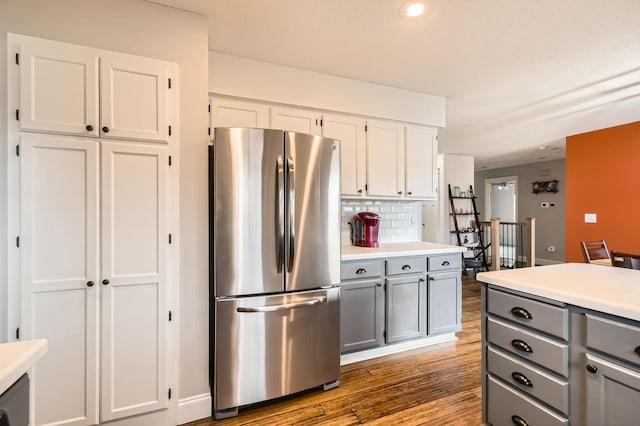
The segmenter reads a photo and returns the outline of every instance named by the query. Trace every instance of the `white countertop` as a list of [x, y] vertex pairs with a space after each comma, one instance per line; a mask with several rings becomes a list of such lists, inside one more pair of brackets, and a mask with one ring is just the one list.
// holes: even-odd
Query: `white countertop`
[[563, 264], [478, 273], [476, 279], [480, 281], [573, 305], [630, 319], [640, 321], [640, 271], [616, 267], [604, 267], [600, 265], [581, 263], [569, 263]]
[[4, 392], [35, 364], [47, 351], [48, 345], [46, 339], [33, 339], [24, 341], [0, 344], [0, 395]]
[[416, 242], [394, 243], [382, 243], [376, 248], [362, 247], [350, 245], [343, 245], [341, 248], [341, 260], [351, 260], [368, 259], [386, 257], [394, 257], [416, 255], [425, 255], [441, 253], [457, 253], [467, 251], [467, 249], [463, 247], [452, 245], [418, 241]]

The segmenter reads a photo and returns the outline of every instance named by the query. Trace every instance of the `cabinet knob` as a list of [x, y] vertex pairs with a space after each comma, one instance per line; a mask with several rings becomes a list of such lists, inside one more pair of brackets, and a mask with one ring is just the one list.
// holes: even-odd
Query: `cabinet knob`
[[397, 194], [401, 195], [402, 193], [402, 191], [398, 191]]
[[407, 194], [407, 195], [411, 195], [412, 193], [412, 191], [408, 191]]
[[375, 284], [378, 286], [379, 287], [383, 286], [382, 285], [382, 283], [379, 282]]
[[521, 417], [516, 415], [512, 415], [514, 416], [511, 416], [512, 423], [517, 426], [529, 426], [528, 422], [527, 422]]
[[89, 287], [92, 287], [94, 285], [94, 281], [89, 281], [85, 284]]
[[513, 307], [510, 312], [515, 316], [524, 319], [528, 319], [528, 320], [532, 319], [532, 315], [525, 309], [520, 307]]
[[103, 285], [107, 285], [111, 282], [107, 279], [104, 279], [102, 282]]
[[102, 131], [105, 133], [108, 133], [109, 132], [109, 128], [107, 126], [103, 126], [105, 127], [102, 127]]
[[597, 370], [598, 370], [596, 366], [591, 364], [587, 364], [586, 367], [586, 369], [588, 372], [593, 374], [597, 372]]
[[433, 276], [429, 276], [428, 279], [430, 281], [435, 281], [435, 278]]
[[519, 339], [514, 339], [511, 341], [511, 345], [516, 349], [522, 352], [533, 353], [533, 351], [530, 345], [529, 345], [525, 342]]
[[640, 346], [639, 346], [634, 349], [635, 353], [639, 355], [640, 357]]
[[420, 278], [419, 281], [421, 283], [426, 281], [422, 278]]
[[533, 385], [531, 381], [523, 374], [519, 372], [512, 372], [512, 377], [516, 382], [528, 387], [533, 387]]
[[364, 191], [361, 189], [360, 189], [356, 192], [361, 193]]
[[93, 131], [93, 126], [89, 124], [87, 125], [85, 126], [87, 127], [85, 127], [87, 131]]

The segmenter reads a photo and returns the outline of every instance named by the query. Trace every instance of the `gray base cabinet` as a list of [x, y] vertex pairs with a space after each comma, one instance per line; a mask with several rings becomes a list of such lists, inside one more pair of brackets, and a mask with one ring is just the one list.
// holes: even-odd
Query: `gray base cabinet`
[[341, 267], [342, 286], [341, 295], [341, 353], [374, 348], [383, 345], [461, 330], [461, 255], [457, 253], [400, 257], [369, 260], [343, 261]]
[[483, 421], [489, 424], [570, 424], [591, 426], [608, 425], [638, 425], [640, 420], [640, 323], [630, 320], [558, 302], [489, 285], [482, 285], [483, 309], [482, 315]]

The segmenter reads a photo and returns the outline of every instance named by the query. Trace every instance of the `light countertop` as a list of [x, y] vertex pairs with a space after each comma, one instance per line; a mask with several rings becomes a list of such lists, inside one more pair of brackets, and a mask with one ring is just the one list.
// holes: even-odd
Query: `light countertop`
[[452, 245], [418, 241], [416, 242], [394, 243], [380, 243], [378, 248], [361, 247], [350, 245], [343, 245], [341, 248], [341, 260], [350, 260], [369, 259], [385, 257], [393, 257], [417, 255], [425, 255], [443, 253], [460, 253], [468, 250], [463, 247]]
[[640, 321], [640, 271], [616, 267], [604, 267], [600, 265], [581, 263], [567, 263], [554, 265], [478, 273], [476, 279], [486, 283], [543, 297], [565, 303], [626, 318]]
[[48, 345], [46, 339], [33, 339], [24, 341], [0, 344], [0, 395], [4, 392], [35, 364], [47, 351]]

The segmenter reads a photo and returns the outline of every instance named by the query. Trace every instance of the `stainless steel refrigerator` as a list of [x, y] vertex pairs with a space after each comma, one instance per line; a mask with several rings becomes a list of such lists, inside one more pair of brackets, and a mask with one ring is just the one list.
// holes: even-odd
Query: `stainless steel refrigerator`
[[210, 148], [211, 316], [211, 379], [214, 416], [220, 418], [236, 415], [238, 407], [323, 385], [327, 389], [339, 385], [339, 351], [340, 211], [340, 141], [288, 131], [244, 128], [215, 128], [214, 144]]

